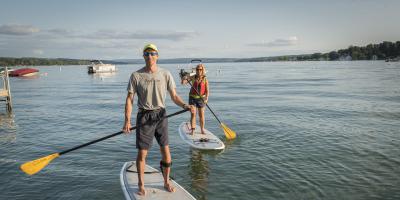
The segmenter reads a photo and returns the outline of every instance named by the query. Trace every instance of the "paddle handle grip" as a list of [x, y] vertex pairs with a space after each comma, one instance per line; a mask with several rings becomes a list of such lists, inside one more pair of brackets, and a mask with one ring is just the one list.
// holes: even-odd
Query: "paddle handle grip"
[[[65, 154], [78, 149], [85, 147], [90, 145], [107, 139], [121, 134], [123, 133], [123, 131], [119, 131], [119, 132], [108, 135], [90, 142], [84, 143], [86, 144], [79, 145], [70, 149], [60, 152], [59, 155]], [[166, 118], [172, 117], [173, 116], [178, 115], [187, 111], [188, 111], [188, 109], [184, 109], [184, 110], [179, 111], [161, 118], [160, 120], [162, 120]], [[133, 130], [137, 128], [137, 126], [133, 126], [135, 127], [130, 128], [130, 130]]]

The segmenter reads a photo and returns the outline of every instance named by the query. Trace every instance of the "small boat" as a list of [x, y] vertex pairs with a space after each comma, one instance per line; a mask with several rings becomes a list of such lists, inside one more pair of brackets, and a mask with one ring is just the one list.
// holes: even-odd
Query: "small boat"
[[91, 63], [92, 64], [88, 66], [88, 73], [92, 73], [109, 72], [115, 72], [116, 70], [116, 66], [111, 64], [105, 64], [103, 63], [99, 60], [92, 60]]
[[32, 76], [37, 75], [39, 71], [38, 69], [30, 68], [20, 68], [22, 69], [18, 69], [11, 71], [9, 71], [9, 76], [14, 77], [21, 77]]
[[[194, 59], [192, 60], [191, 60], [188, 66], [189, 69], [181, 69], [180, 74], [181, 76], [185, 76], [184, 75], [192, 78], [193, 77], [196, 75], [196, 68], [198, 64], [202, 64], [202, 60], [200, 59]], [[208, 70], [204, 71], [204, 74], [208, 73], [207, 72], [207, 71]], [[194, 68], [193, 66], [194, 64]]]
[[386, 62], [399, 62], [400, 61], [400, 57], [395, 57], [397, 58], [389, 58], [384, 61]]

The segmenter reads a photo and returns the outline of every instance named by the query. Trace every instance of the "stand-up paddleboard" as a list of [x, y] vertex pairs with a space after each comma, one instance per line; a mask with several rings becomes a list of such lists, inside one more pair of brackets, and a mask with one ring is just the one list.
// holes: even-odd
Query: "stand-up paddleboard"
[[192, 200], [196, 200], [195, 198], [176, 182], [170, 179], [171, 184], [175, 187], [175, 192], [168, 192], [164, 187], [164, 181], [163, 176], [161, 172], [147, 165], [145, 167], [144, 179], [146, 194], [145, 196], [141, 196], [137, 194], [138, 190], [138, 177], [136, 165], [136, 161], [126, 162], [123, 166], [120, 173], [120, 180], [123, 192], [127, 200], [138, 200], [142, 199], [157, 200], [173, 199]]
[[191, 127], [190, 122], [183, 122], [179, 127], [179, 133], [181, 138], [187, 143], [194, 148], [204, 150], [221, 150], [225, 148], [225, 146], [223, 142], [211, 132], [205, 129], [205, 134], [201, 134], [200, 126], [196, 125], [195, 131], [193, 135], [189, 134], [191, 133]]

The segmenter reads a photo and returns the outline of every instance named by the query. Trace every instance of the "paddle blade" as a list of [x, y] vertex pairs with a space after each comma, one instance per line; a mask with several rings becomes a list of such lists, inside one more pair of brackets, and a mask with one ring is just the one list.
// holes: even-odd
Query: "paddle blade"
[[32, 175], [38, 172], [45, 167], [54, 159], [58, 157], [59, 157], [59, 153], [56, 153], [31, 161], [25, 163], [20, 166], [20, 169], [27, 174]]
[[224, 124], [222, 123], [221, 122], [221, 127], [223, 130], [225, 134], [226, 138], [230, 140], [231, 139], [235, 139], [236, 137], [236, 133]]

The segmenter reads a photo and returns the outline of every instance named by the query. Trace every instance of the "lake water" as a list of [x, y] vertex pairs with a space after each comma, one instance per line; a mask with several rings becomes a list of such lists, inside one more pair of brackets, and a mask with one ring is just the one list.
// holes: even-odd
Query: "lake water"
[[[233, 141], [225, 141], [226, 149], [221, 152], [206, 152], [193, 150], [180, 139], [177, 129], [180, 123], [188, 119], [188, 113], [169, 118], [170, 143], [173, 160], [172, 177], [198, 199], [396, 199], [400, 198], [400, 63], [370, 62], [283, 62], [261, 63], [206, 63], [211, 90], [209, 104], [222, 121], [237, 133], [238, 137]], [[13, 115], [7, 115], [4, 102], [0, 102], [0, 199], [123, 199], [119, 178], [119, 172], [124, 162], [134, 160], [137, 152], [133, 135], [120, 135], [64, 155], [54, 160], [35, 176], [28, 176], [19, 170], [20, 164], [120, 131], [123, 123], [127, 81], [131, 73], [142, 65], [120, 65], [115, 74], [87, 75], [85, 66], [57, 66], [39, 67], [41, 75], [35, 79], [11, 78], [13, 105]], [[206, 128], [223, 139], [225, 135], [210, 112], [206, 111]], [[158, 146], [153, 145], [147, 160], [149, 165], [157, 168], [160, 158]], [[169, 69], [178, 83], [178, 65], [166, 64], [160, 66]], [[168, 97], [166, 110], [170, 114], [180, 110]], [[189, 87], [177, 84], [178, 93], [186, 100]]]

